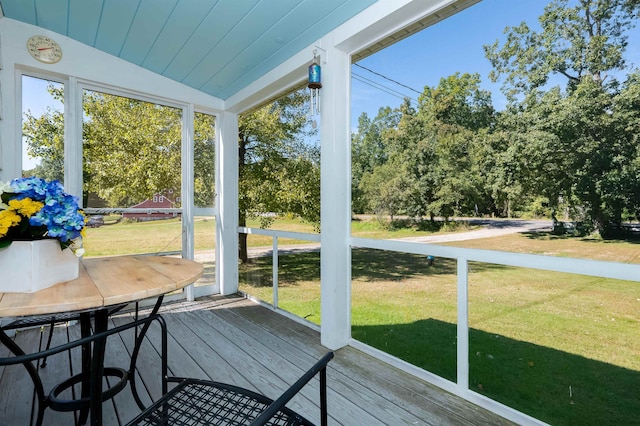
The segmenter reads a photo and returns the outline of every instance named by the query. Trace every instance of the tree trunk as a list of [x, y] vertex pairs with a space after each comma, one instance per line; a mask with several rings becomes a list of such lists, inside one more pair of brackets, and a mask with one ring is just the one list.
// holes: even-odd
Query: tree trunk
[[[248, 263], [249, 259], [248, 257], [247, 238], [248, 235], [245, 233], [239, 233], [238, 237], [239, 241], [239, 258], [242, 263]], [[246, 215], [244, 211], [240, 210], [239, 213], [239, 227], [246, 227]]]

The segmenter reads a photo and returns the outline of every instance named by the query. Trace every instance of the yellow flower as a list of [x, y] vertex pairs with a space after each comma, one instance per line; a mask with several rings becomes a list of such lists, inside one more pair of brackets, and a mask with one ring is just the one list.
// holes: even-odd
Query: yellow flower
[[38, 201], [34, 201], [29, 198], [25, 198], [21, 200], [12, 199], [8, 203], [10, 209], [16, 211], [25, 217], [29, 218], [38, 212], [44, 205], [44, 203]]
[[15, 211], [9, 210], [2, 210], [0, 213], [0, 238], [5, 236], [8, 232], [11, 227], [20, 223], [21, 218]]

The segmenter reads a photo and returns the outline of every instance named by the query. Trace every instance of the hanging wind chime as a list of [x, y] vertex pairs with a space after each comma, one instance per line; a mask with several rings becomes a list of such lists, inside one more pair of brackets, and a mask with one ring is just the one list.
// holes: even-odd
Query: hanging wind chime
[[[320, 88], [322, 88], [321, 79], [321, 69], [317, 55], [317, 51], [315, 50], [312, 64], [308, 67], [308, 86], [311, 96], [310, 100], [311, 104], [310, 109], [310, 114], [312, 117], [320, 113]], [[311, 123], [314, 128], [318, 125], [314, 118]]]

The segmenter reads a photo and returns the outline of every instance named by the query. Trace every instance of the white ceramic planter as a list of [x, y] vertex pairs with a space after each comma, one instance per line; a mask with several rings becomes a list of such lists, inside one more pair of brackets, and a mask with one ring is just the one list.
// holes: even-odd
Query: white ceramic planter
[[0, 250], [0, 292], [16, 292], [31, 293], [47, 288], [56, 284], [77, 278], [79, 273], [79, 258], [69, 249], [61, 250], [59, 241], [51, 239], [31, 241], [15, 241], [7, 247]]

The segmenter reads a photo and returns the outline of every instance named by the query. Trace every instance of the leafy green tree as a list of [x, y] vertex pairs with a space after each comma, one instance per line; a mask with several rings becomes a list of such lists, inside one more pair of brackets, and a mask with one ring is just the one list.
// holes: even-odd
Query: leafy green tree
[[[305, 137], [315, 133], [309, 130], [307, 113], [308, 103], [308, 94], [303, 89], [290, 94], [270, 104], [248, 114], [242, 115], [239, 120], [239, 226], [246, 226], [247, 217], [258, 217], [263, 227], [268, 226], [273, 218], [266, 213], [292, 213], [298, 215], [304, 220], [319, 226], [320, 191], [319, 150], [306, 142]], [[239, 238], [239, 256], [242, 262], [248, 261], [246, 234], [240, 233]]]
[[[507, 37], [502, 45], [498, 42], [484, 48], [494, 67], [492, 79], [504, 76], [504, 89], [512, 105], [501, 118], [503, 128], [510, 132], [510, 138], [517, 147], [522, 158], [519, 179], [528, 190], [548, 198], [551, 207], [555, 209], [562, 203], [568, 204], [576, 220], [583, 220], [604, 237], [613, 236], [621, 222], [622, 214], [636, 191], [633, 187], [638, 171], [633, 162], [637, 155], [637, 143], [626, 127], [633, 115], [629, 102], [629, 83], [621, 87], [615, 76], [625, 68], [624, 52], [627, 44], [628, 30], [635, 25], [640, 7], [639, 1], [619, 0], [606, 1], [602, 0], [555, 0], [548, 5], [540, 18], [541, 32], [532, 31], [526, 23], [506, 29]], [[546, 88], [552, 75], [565, 77], [565, 88]]]
[[209, 207], [213, 206], [215, 194], [215, 117], [211, 115], [200, 113], [196, 113], [194, 123], [194, 205], [198, 207]]
[[474, 131], [492, 126], [494, 119], [494, 110], [491, 99], [491, 93], [479, 87], [481, 82], [479, 74], [460, 73], [458, 72], [450, 76], [441, 78], [437, 87], [426, 87], [419, 99], [419, 105], [420, 113], [426, 123], [441, 123], [447, 125], [452, 125]]
[[383, 133], [397, 127], [400, 116], [400, 111], [389, 107], [379, 108], [377, 116], [372, 121], [365, 112], [358, 118], [358, 129], [352, 136], [352, 211], [358, 213], [364, 213], [368, 202], [361, 186], [361, 181], [365, 175], [373, 172], [374, 168], [384, 165], [388, 159], [391, 148], [387, 146]]
[[543, 14], [539, 19], [542, 32], [533, 31], [524, 21], [518, 26], [505, 28], [506, 38], [502, 46], [499, 41], [484, 47], [486, 55], [491, 62], [494, 68], [490, 75], [494, 82], [504, 75], [506, 93], [511, 96], [529, 93], [546, 85], [552, 75], [560, 75], [565, 77], [569, 87], [576, 85], [585, 78], [589, 78], [603, 85], [612, 71], [624, 69], [626, 65], [624, 54], [628, 41], [628, 30], [635, 26], [640, 4], [637, 0], [554, 0], [547, 5]]
[[[94, 192], [112, 207], [127, 206], [141, 201], [167, 189], [172, 189], [179, 197], [180, 189], [180, 155], [181, 133], [180, 112], [176, 109], [127, 98], [94, 92], [86, 92], [84, 99], [85, 117], [83, 151], [85, 163], [83, 173], [85, 197], [88, 192]], [[22, 134], [26, 137], [28, 153], [41, 161], [33, 173], [45, 178], [62, 180], [64, 159], [64, 117], [62, 112], [48, 109], [41, 117], [35, 117], [29, 111], [25, 116]], [[215, 120], [212, 115], [196, 114], [194, 143], [195, 157], [195, 205], [212, 207], [214, 191]], [[47, 89], [57, 101], [64, 102], [62, 89], [51, 86]]]
[[31, 175], [51, 180], [58, 180], [62, 182], [64, 178], [64, 116], [62, 112], [48, 108], [43, 115], [37, 117], [32, 115], [31, 111], [27, 111], [24, 118], [22, 131], [26, 144], [27, 152], [30, 156], [39, 160], [39, 164], [29, 173]]
[[478, 74], [458, 73], [441, 79], [437, 87], [426, 87], [419, 100], [417, 117], [426, 136], [422, 138], [415, 151], [419, 154], [412, 157], [418, 162], [414, 168], [418, 172], [416, 181], [421, 185], [420, 191], [429, 190], [430, 196], [417, 198], [428, 203], [415, 209], [417, 211], [428, 211], [430, 216], [441, 216], [447, 219], [455, 215], [476, 213], [478, 205], [489, 204], [481, 201], [486, 192], [483, 188], [485, 170], [480, 167], [483, 151], [481, 142], [484, 134], [494, 125], [495, 115], [489, 92], [480, 88], [480, 78]]
[[181, 186], [181, 111], [174, 108], [128, 98], [96, 92], [86, 91], [83, 100], [83, 109], [86, 117], [83, 134], [84, 180], [84, 190], [88, 193], [95, 193], [114, 207], [130, 206], [149, 198], [155, 194], [170, 190], [179, 195]]
[[412, 190], [411, 178], [404, 162], [397, 161], [399, 157], [397, 155], [394, 159], [385, 163], [374, 167], [373, 172], [363, 175], [360, 185], [362, 191], [368, 201], [368, 209], [379, 216], [386, 214], [390, 215], [392, 222], [394, 216], [403, 211]]
[[365, 115], [360, 118], [358, 132], [353, 139], [353, 181], [359, 185], [353, 189], [353, 194], [357, 194], [362, 205], [379, 214], [383, 212], [393, 215], [403, 212], [413, 217], [421, 218], [427, 216], [432, 220], [438, 215], [447, 218], [457, 214], [477, 212], [479, 205], [484, 208], [488, 204], [484, 199], [488, 192], [483, 188], [484, 182], [481, 157], [484, 153], [481, 142], [495, 121], [490, 93], [480, 88], [480, 77], [476, 74], [457, 73], [441, 80], [437, 87], [425, 87], [416, 109], [406, 99], [395, 113], [390, 108], [382, 109], [373, 123]]

